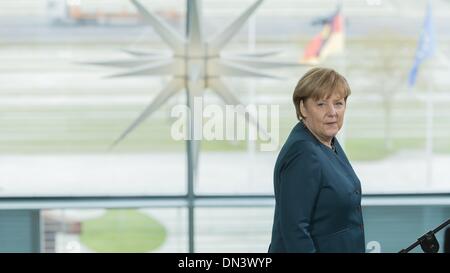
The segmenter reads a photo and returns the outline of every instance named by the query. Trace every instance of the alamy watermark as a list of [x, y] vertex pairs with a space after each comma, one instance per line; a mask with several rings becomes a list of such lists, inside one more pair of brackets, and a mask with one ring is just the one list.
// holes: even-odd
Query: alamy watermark
[[224, 106], [213, 104], [204, 105], [202, 97], [195, 97], [191, 106], [183, 105], [177, 105], [172, 108], [171, 116], [177, 118], [171, 127], [171, 135], [174, 140], [205, 140], [210, 141], [217, 140], [240, 141], [247, 140], [259, 142], [259, 147], [260, 151], [277, 151], [279, 144], [279, 105], [257, 105], [250, 104], [246, 106], [242, 105], [227, 105]]

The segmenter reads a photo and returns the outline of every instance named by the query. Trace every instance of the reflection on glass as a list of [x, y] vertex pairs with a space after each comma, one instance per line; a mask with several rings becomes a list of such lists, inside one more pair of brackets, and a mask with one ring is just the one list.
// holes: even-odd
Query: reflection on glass
[[173, 252], [187, 252], [186, 209], [90, 209], [68, 210], [48, 210], [40, 212], [43, 229], [43, 251], [48, 253], [57, 252]]

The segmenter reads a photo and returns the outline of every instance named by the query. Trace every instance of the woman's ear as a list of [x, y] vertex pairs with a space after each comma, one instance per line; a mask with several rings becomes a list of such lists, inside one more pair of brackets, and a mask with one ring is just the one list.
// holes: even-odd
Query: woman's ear
[[301, 100], [300, 103], [300, 112], [301, 116], [305, 119], [307, 117], [306, 112], [305, 106], [304, 104], [304, 100]]

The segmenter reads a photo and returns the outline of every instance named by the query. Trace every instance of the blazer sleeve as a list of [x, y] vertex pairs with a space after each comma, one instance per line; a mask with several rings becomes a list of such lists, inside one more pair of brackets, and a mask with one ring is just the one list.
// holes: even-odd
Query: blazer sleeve
[[310, 143], [306, 142], [301, 142], [294, 145], [295, 149], [284, 164], [280, 171], [280, 182], [279, 191], [280, 195], [278, 200], [280, 204], [280, 223], [281, 235], [285, 244], [287, 252], [316, 252], [315, 246], [310, 234], [310, 227], [312, 216], [316, 201], [321, 185], [321, 169], [319, 161]]

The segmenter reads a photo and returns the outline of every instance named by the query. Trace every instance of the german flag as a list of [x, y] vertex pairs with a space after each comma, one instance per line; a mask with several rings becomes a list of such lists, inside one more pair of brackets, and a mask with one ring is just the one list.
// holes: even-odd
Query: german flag
[[322, 62], [327, 56], [335, 54], [343, 51], [345, 42], [344, 19], [339, 5], [336, 10], [332, 15], [322, 19], [320, 19], [318, 23], [322, 24], [323, 28], [321, 32], [314, 36], [312, 40], [307, 45], [303, 55], [300, 59], [300, 63], [305, 64], [309, 64], [313, 65]]

